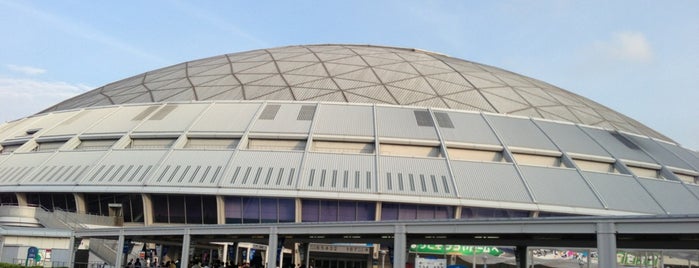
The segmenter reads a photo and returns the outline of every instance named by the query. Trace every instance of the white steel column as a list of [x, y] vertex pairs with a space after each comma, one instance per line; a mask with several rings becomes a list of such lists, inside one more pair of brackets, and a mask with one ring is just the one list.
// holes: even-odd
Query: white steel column
[[394, 237], [393, 258], [393, 268], [405, 268], [406, 258], [406, 252], [407, 248], [406, 245], [407, 243], [405, 225], [395, 225]]
[[116, 252], [116, 259], [114, 262], [114, 266], [117, 267], [123, 267], [124, 252], [125, 242], [125, 238], [123, 228], [119, 233], [117, 245], [115, 250]]
[[190, 255], [189, 257], [191, 239], [190, 234], [190, 230], [191, 229], [188, 228], [184, 229], [184, 233], [182, 243], [182, 250], [180, 259], [181, 259], [180, 263], [180, 267], [189, 267], [188, 263], [189, 261]]
[[270, 230], [268, 242], [267, 253], [267, 262], [266, 267], [271, 268], [276, 268], [277, 266], [276, 262], [277, 258], [278, 239], [277, 228], [278, 227], [271, 227]]
[[617, 268], [616, 252], [617, 252], [615, 224], [611, 222], [602, 222], [597, 224], [597, 241], [598, 263], [599, 267], [613, 268]]

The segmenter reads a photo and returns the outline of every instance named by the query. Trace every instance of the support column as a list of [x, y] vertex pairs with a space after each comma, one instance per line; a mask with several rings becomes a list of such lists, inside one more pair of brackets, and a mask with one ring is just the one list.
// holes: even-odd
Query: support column
[[[228, 261], [228, 248], [229, 244], [227, 243], [226, 242], [223, 246], [223, 254], [220, 255], [223, 255], [219, 257], [222, 257], [223, 266], [227, 266], [226, 265]], [[211, 266], [213, 266], [212, 264]]]
[[406, 252], [407, 248], [406, 245], [407, 243], [405, 227], [404, 225], [396, 225], [395, 228], [394, 235], [393, 258], [393, 268], [405, 268], [406, 258]]
[[277, 256], [278, 240], [277, 227], [271, 227], [270, 230], [268, 242], [267, 253], [267, 262], [265, 267], [270, 268], [276, 268], [277, 266], [276, 264]]
[[185, 230], [184, 228], [184, 233], [182, 243], [182, 249], [180, 265], [181, 268], [185, 268], [189, 267], [188, 262], [189, 262], [190, 242], [191, 244], [190, 230], [191, 229], [187, 228]]
[[114, 262], [114, 266], [118, 268], [123, 267], [125, 240], [125, 238], [123, 228], [120, 232], [118, 239], [116, 251], [116, 259]]
[[597, 241], [598, 263], [599, 267], [617, 268], [616, 254], [617, 250], [616, 241], [616, 234], [615, 227], [614, 223], [610, 222], [602, 222], [597, 224]]
[[526, 268], [527, 266], [528, 260], [528, 253], [527, 246], [525, 246], [519, 245], [521, 246], [516, 246], [515, 250], [516, 266], [518, 268]]

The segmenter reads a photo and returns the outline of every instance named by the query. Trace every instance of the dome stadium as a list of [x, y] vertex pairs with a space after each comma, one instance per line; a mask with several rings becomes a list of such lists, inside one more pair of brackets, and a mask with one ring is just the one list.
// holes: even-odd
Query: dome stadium
[[[501, 69], [424, 50], [363, 45], [303, 45], [240, 52], [181, 63], [116, 81], [57, 104], [39, 113], [0, 125], [0, 197], [3, 203], [63, 215], [119, 216], [124, 226], [137, 228], [210, 225], [225, 226], [284, 226], [298, 224], [437, 221], [464, 222], [471, 220], [573, 217], [670, 217], [699, 214], [699, 153], [683, 147], [667, 137], [637, 121], [586, 98], [544, 82]], [[0, 217], [5, 232], [48, 227], [43, 217], [5, 212]]]

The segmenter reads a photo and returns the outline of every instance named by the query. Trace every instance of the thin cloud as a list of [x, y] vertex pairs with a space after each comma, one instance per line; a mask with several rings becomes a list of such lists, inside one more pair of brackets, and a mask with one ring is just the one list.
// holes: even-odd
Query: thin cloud
[[46, 22], [46, 25], [50, 25], [55, 28], [66, 33], [80, 38], [98, 43], [101, 45], [114, 48], [137, 56], [156, 61], [165, 62], [164, 60], [158, 57], [131, 45], [90, 26], [72, 20], [68, 18], [63, 17], [37, 9], [28, 5], [23, 5], [19, 2], [0, 1], [0, 5], [14, 9], [27, 15], [34, 19]]
[[28, 66], [22, 66], [11, 64], [6, 65], [6, 67], [11, 71], [16, 72], [27, 75], [37, 75], [42, 74], [46, 72], [46, 70], [44, 69]]
[[3, 105], [3, 112], [0, 116], [0, 122], [18, 119], [32, 114], [61, 101], [77, 95], [93, 88], [82, 84], [74, 84], [63, 82], [49, 82], [30, 79], [0, 78], [0, 101]]
[[620, 32], [613, 35], [610, 40], [603, 41], [595, 43], [595, 50], [610, 58], [620, 60], [645, 63], [653, 60], [653, 54], [651, 46], [644, 34], [637, 32]]

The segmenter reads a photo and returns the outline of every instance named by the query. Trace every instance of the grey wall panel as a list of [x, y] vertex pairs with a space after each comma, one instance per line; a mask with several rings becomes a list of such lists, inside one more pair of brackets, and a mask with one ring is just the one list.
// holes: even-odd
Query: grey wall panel
[[683, 160], [691, 166], [693, 170], [699, 171], [699, 158], [696, 154], [689, 150], [678, 146], [662, 142], [658, 142], [659, 145], [670, 151], [675, 155]]
[[200, 114], [205, 109], [212, 104], [208, 103], [191, 103], [187, 104], [167, 104], [151, 114], [145, 121], [134, 130], [136, 132], [181, 132], [187, 129]]
[[464, 161], [451, 161], [451, 165], [459, 192], [462, 198], [469, 199], [499, 201], [505, 201], [531, 203], [531, 199], [513, 164], [509, 163], [466, 162]]
[[536, 122], [553, 141], [557, 145], [565, 152], [611, 157], [608, 153], [593, 140], [575, 125], [536, 120]]
[[190, 131], [195, 132], [244, 132], [262, 103], [215, 103], [213, 106], [206, 110], [199, 120], [191, 127]]
[[435, 113], [443, 112], [447, 114], [453, 123], [454, 128], [451, 128], [440, 126], [440, 131], [445, 141], [461, 142], [466, 143], [497, 145], [501, 145], [497, 138], [492, 130], [479, 113], [451, 112], [446, 112], [434, 110]]
[[380, 156], [379, 161], [380, 170], [379, 175], [380, 191], [384, 193], [402, 194], [418, 196], [431, 196], [456, 197], [456, 192], [452, 185], [446, 161], [447, 160], [441, 159], [394, 157]]
[[578, 207], [597, 208], [602, 208], [603, 206], [578, 172], [572, 169], [552, 168], [529, 166], [519, 166], [522, 174], [534, 193], [537, 202], [545, 204], [566, 205]]
[[143, 185], [157, 166], [160, 161], [168, 152], [168, 150], [113, 150], [101, 161], [95, 165], [92, 169], [81, 181], [79, 185]]
[[6, 139], [10, 139], [18, 137], [26, 136], [26, 130], [31, 129], [33, 124], [41, 120], [45, 116], [34, 116], [36, 117], [31, 117], [11, 122], [6, 123], [0, 131], [0, 142]]
[[315, 104], [279, 103], [269, 102], [265, 108], [274, 105], [281, 105], [276, 113], [273, 117], [273, 119], [262, 119], [256, 118], [254, 125], [250, 132], [275, 133], [308, 133], [309, 131], [312, 120], [299, 120], [299, 114], [303, 106], [309, 106], [307, 105], [315, 106]]
[[22, 153], [10, 155], [0, 166], [0, 185], [17, 185], [27, 178], [31, 178], [38, 169], [49, 157], [53, 155], [53, 152], [47, 152], [43, 153]]
[[648, 190], [668, 213], [677, 215], [688, 214], [699, 214], [699, 200], [688, 190], [681, 183], [669, 181], [640, 178], [638, 179]]
[[219, 185], [220, 187], [229, 188], [248, 188], [271, 189], [295, 189], [298, 177], [298, 173], [303, 155], [303, 152], [280, 152], [258, 151], [239, 151], [234, 157], [233, 162], [229, 164], [228, 170], [224, 175]]
[[665, 214], [662, 209], [653, 199], [648, 193], [632, 176], [628, 175], [592, 172], [583, 172], [583, 174], [591, 183], [600, 194], [610, 209], [648, 213], [655, 214]]
[[9, 139], [23, 136], [27, 136], [26, 131], [30, 129], [39, 130], [32, 136], [37, 137], [43, 135], [48, 132], [57, 125], [67, 119], [81, 112], [82, 111], [74, 111], [60, 112], [51, 114], [47, 114], [29, 118], [20, 123], [9, 131], [7, 138]]
[[379, 137], [385, 137], [407, 139], [417, 139], [436, 140], [438, 139], [436, 130], [434, 126], [419, 126], [416, 119], [415, 111], [427, 112], [427, 109], [417, 109], [388, 107], [376, 106], [378, 133]]
[[147, 182], [146, 185], [171, 186], [215, 187], [223, 175], [224, 169], [234, 151], [192, 150], [174, 150], [153, 174]]
[[651, 163], [657, 163], [644, 153], [641, 149], [630, 141], [627, 140], [621, 135], [611, 131], [584, 127], [580, 127], [604, 148], [614, 156], [618, 158]]
[[691, 191], [695, 194], [693, 195], [699, 196], [699, 185], [687, 184], [686, 183], [686, 187]]
[[376, 187], [375, 159], [373, 155], [355, 155], [323, 153], [309, 153], [306, 158], [304, 175], [299, 184], [299, 189], [308, 190], [318, 190], [340, 192], [374, 192]]
[[689, 165], [654, 141], [648, 138], [644, 138], [632, 135], [622, 134], [627, 138], [632, 140], [633, 142], [644, 150], [660, 163], [665, 165], [675, 167], [692, 170], [693, 168]]
[[80, 181], [101, 157], [108, 153], [105, 151], [62, 151], [57, 153], [47, 161], [40, 167], [37, 167], [37, 171], [23, 181], [22, 185], [73, 185]]
[[119, 107], [119, 110], [109, 115], [104, 119], [91, 127], [84, 132], [88, 134], [107, 133], [118, 133], [131, 131], [135, 127], [148, 115], [156, 110], [161, 106], [158, 104], [150, 104], [152, 105], [130, 106], [125, 106]]
[[558, 150], [555, 146], [531, 120], [527, 119], [490, 115], [485, 115], [496, 131], [502, 138], [504, 143], [508, 146], [522, 147], [547, 150], [558, 151]]
[[41, 135], [43, 136], [62, 135], [69, 135], [83, 132], [88, 128], [102, 119], [106, 116], [115, 111], [118, 110], [118, 107], [110, 107], [106, 108], [93, 109], [85, 110], [65, 120], [54, 127], [49, 131]]
[[364, 136], [374, 136], [373, 106], [343, 105], [322, 104], [318, 110], [316, 122], [314, 129], [314, 134], [331, 135]]

